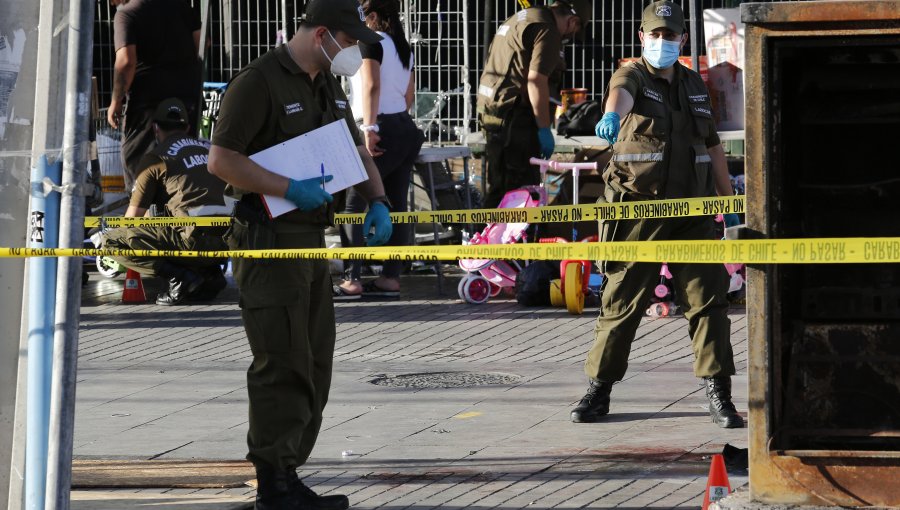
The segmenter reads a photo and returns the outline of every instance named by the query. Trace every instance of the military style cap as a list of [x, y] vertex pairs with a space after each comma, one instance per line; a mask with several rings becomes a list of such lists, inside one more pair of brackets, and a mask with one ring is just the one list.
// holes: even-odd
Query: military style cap
[[645, 8], [642, 15], [641, 30], [645, 33], [664, 27], [669, 29], [677, 33], [684, 33], [685, 29], [684, 15], [681, 7], [677, 4], [671, 1], [665, 0], [660, 0], [652, 3]]
[[580, 41], [584, 40], [584, 36], [588, 25], [592, 20], [592, 4], [591, 0], [557, 0], [555, 3], [563, 5], [569, 8], [572, 14], [577, 16], [581, 19], [582, 27], [580, 31], [576, 34], [576, 38]]
[[310, 0], [307, 6], [303, 21], [316, 26], [324, 26], [330, 29], [343, 31], [353, 38], [363, 43], [372, 44], [381, 41], [382, 37], [367, 27], [365, 23], [365, 14], [358, 0]]
[[189, 123], [186, 107], [182, 101], [176, 98], [168, 98], [159, 103], [154, 113], [152, 120], [158, 124], [173, 125], [188, 125]]

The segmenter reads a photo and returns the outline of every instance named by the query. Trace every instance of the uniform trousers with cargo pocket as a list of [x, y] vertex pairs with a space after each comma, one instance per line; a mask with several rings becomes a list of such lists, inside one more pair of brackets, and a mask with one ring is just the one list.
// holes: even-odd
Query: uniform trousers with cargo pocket
[[[222, 251], [227, 248], [221, 234], [226, 230], [222, 227], [139, 226], [127, 228], [118, 228], [107, 231], [103, 236], [103, 247], [110, 249], [190, 251]], [[190, 257], [177, 257], [169, 258], [113, 256], [112, 259], [144, 276], [164, 276], [164, 271], [160, 269], [163, 264], [168, 263], [194, 270], [200, 270], [222, 264], [225, 259], [217, 259]]]
[[538, 167], [530, 164], [530, 157], [540, 157], [540, 146], [537, 135], [538, 128], [532, 111], [519, 107], [515, 107], [505, 115], [500, 125], [489, 126], [486, 122], [484, 128], [485, 142], [485, 161], [487, 165], [487, 192], [484, 202], [484, 208], [496, 208], [507, 192], [524, 186], [540, 184], [540, 172]]
[[[332, 282], [327, 260], [259, 259], [234, 259], [234, 276], [240, 291], [240, 304], [243, 322], [253, 356], [253, 360], [247, 372], [249, 403], [248, 459], [258, 468], [284, 470], [293, 469], [305, 463], [314, 447], [322, 421], [322, 414], [329, 396], [336, 331], [332, 294]], [[317, 226], [277, 222], [264, 226], [235, 222], [226, 238], [231, 249], [250, 249], [250, 239], [259, 237], [253, 230], [259, 228], [272, 228], [272, 248], [325, 248], [323, 229]]]
[[[638, 326], [648, 307], [660, 274], [660, 263], [607, 261], [605, 265], [605, 278], [602, 289], [601, 312], [595, 327], [595, 340], [588, 354], [584, 371], [590, 379], [611, 383], [622, 380], [626, 372], [632, 343]], [[722, 263], [698, 264], [672, 264], [667, 265], [673, 276], [676, 296], [688, 322], [695, 358], [693, 369], [696, 377], [731, 376], [735, 373], [730, 336], [730, 324], [726, 295], [729, 283], [727, 271]], [[712, 217], [689, 217], [682, 218], [605, 221], [602, 230], [603, 241], [624, 241], [709, 240], [714, 238]]]

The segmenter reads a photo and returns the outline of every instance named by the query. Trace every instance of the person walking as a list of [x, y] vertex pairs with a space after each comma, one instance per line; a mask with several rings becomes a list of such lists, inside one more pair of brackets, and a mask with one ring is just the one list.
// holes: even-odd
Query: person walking
[[[248, 157], [254, 153], [336, 121], [346, 122], [369, 178], [355, 187], [369, 203], [364, 224], [370, 246], [386, 244], [392, 233], [388, 203], [377, 168], [365, 146], [344, 92], [334, 75], [353, 76], [362, 62], [357, 41], [374, 45], [381, 37], [366, 27], [361, 6], [356, 0], [311, 0], [293, 38], [250, 63], [233, 78], [224, 95], [212, 141], [208, 169], [229, 184], [226, 192], [240, 198], [226, 240], [231, 249], [325, 248], [324, 228], [333, 224], [332, 196], [323, 189], [331, 175], [301, 180], [289, 179], [259, 166]], [[336, 329], [328, 260], [313, 259], [235, 259], [234, 276], [239, 289], [241, 313], [253, 358], [247, 373], [249, 401], [248, 459], [255, 465], [258, 482], [255, 509], [347, 509], [350, 503], [345, 495], [319, 496], [298, 478], [297, 468], [305, 464], [316, 442], [330, 388]], [[262, 204], [261, 195], [281, 196], [294, 203], [298, 208], [272, 220]], [[304, 154], [297, 154], [296, 164], [320, 166], [320, 161], [304, 161]]]
[[[708, 91], [699, 74], [679, 64], [677, 59], [687, 39], [683, 12], [678, 4], [665, 0], [651, 3], [643, 12], [639, 37], [644, 48], [641, 61], [628, 64], [617, 71], [610, 81], [605, 113], [595, 128], [598, 135], [612, 144], [614, 154], [603, 175], [606, 186], [606, 201], [613, 202], [732, 195], [725, 155], [716, 130]], [[611, 261], [605, 263], [600, 315], [595, 326], [595, 340], [587, 356], [584, 370], [589, 379], [589, 390], [571, 412], [572, 422], [596, 422], [609, 412], [612, 385], [624, 378], [632, 342], [659, 276], [659, 264]], [[730, 279], [722, 264], [668, 264], [676, 290], [684, 308], [695, 355], [694, 375], [703, 379], [711, 420], [723, 428], [740, 428], [745, 424], [732, 402], [730, 377], [735, 374], [726, 295]], [[713, 240], [713, 218], [702, 216], [670, 219], [619, 220], [603, 223], [601, 235], [603, 241]]]
[[[351, 78], [351, 97], [352, 109], [361, 123], [360, 129], [364, 134], [366, 148], [375, 161], [385, 188], [386, 195], [395, 211], [407, 211], [410, 176], [424, 140], [424, 133], [418, 129], [409, 113], [415, 95], [415, 83], [413, 71], [414, 57], [411, 46], [406, 39], [400, 17], [400, 0], [365, 0], [362, 4], [367, 26], [383, 38], [375, 44], [359, 44], [363, 60], [361, 70]], [[394, 298], [399, 296], [400, 284], [399, 277], [405, 264], [399, 261], [385, 261], [380, 276], [364, 284], [360, 280], [362, 261], [350, 261], [345, 281], [334, 288], [334, 300], [357, 299], [361, 296]], [[365, 243], [361, 225], [344, 225], [341, 230], [342, 246], [361, 246]], [[407, 224], [397, 224], [387, 245], [398, 246], [409, 243], [411, 230]], [[346, 213], [360, 213], [366, 210], [366, 201], [352, 188], [347, 194]]]
[[573, 36], [581, 39], [592, 12], [590, 0], [558, 0], [547, 6], [533, 7], [519, 11], [499, 27], [490, 46], [485, 66], [477, 91], [477, 110], [485, 139], [485, 159], [487, 179], [487, 194], [484, 200], [484, 208], [496, 208], [506, 192], [523, 186], [540, 184], [540, 171], [528, 161], [533, 157], [549, 158], [555, 150], [555, 138], [551, 127], [554, 108], [550, 101], [551, 93], [558, 94], [565, 69], [563, 44]]
[[198, 12], [193, 10], [187, 0], [109, 0], [116, 10], [113, 22], [115, 55], [113, 74], [113, 88], [107, 114], [107, 122], [115, 129], [123, 128], [121, 152], [124, 169], [125, 191], [130, 193], [140, 171], [139, 164], [142, 156], [152, 150], [155, 144], [151, 117], [161, 100], [172, 97], [178, 98], [187, 108], [190, 134], [195, 136], [197, 132], [196, 121], [202, 88], [201, 67], [199, 57], [201, 21]]

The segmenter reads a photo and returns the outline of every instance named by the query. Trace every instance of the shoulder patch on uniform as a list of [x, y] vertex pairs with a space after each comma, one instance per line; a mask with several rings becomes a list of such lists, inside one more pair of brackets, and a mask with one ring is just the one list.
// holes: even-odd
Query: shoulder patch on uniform
[[662, 95], [657, 91], [647, 87], [643, 87], [642, 94], [646, 97], [654, 101], [662, 103], [663, 101]]
[[526, 20], [528, 14], [526, 10], [521, 10], [517, 12], [517, 20], [521, 22]]
[[303, 106], [298, 102], [283, 105], [286, 115], [289, 115], [301, 112], [303, 111]]
[[342, 110], [346, 110], [348, 104], [347, 101], [343, 100], [335, 100], [335, 104], [338, 108]]
[[506, 36], [510, 28], [508, 25], [503, 25], [497, 30], [496, 35], [499, 36]]
[[712, 111], [709, 109], [704, 107], [698, 106], [692, 106], [692, 109], [695, 113], [699, 113], [706, 116], [712, 116]]
[[689, 95], [688, 97], [690, 102], [693, 103], [708, 103], [709, 101], [709, 95], [707, 94], [699, 94], [697, 95]]

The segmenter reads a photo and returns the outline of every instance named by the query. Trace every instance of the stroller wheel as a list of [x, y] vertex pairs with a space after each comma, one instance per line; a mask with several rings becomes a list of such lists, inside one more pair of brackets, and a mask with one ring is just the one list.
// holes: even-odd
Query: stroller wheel
[[464, 280], [462, 287], [464, 300], [468, 303], [475, 304], [480, 304], [484, 303], [489, 299], [491, 291], [490, 282], [481, 276], [474, 276]]
[[491, 282], [489, 282], [490, 288], [490, 294], [489, 296], [493, 298], [499, 295], [503, 289], [504, 288]]
[[566, 266], [565, 275], [565, 304], [570, 314], [579, 315], [583, 314], [585, 298], [583, 284], [583, 270], [581, 264], [570, 264]]
[[95, 262], [98, 272], [103, 276], [107, 278], [114, 278], [120, 275], [124, 272], [122, 266], [117, 262], [108, 257], [103, 256], [101, 257], [97, 257]]
[[550, 297], [551, 305], [555, 307], [561, 307], [565, 306], [565, 302], [564, 298], [562, 294], [561, 285], [561, 279], [554, 279], [550, 281]]
[[467, 272], [462, 278], [459, 282], [457, 287], [458, 295], [461, 300], [466, 301], [464, 290], [464, 284], [473, 276]]

